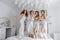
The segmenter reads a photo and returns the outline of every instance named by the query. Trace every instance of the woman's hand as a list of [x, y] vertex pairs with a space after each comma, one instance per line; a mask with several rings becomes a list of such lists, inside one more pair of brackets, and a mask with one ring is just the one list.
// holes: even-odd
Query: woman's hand
[[19, 18], [23, 15], [18, 15], [20, 16], [15, 16], [12, 18], [17, 19], [21, 19]]
[[16, 19], [18, 17], [15, 16], [12, 18]]
[[42, 14], [41, 17], [44, 17], [45, 21], [46, 19], [46, 15], [44, 14]]

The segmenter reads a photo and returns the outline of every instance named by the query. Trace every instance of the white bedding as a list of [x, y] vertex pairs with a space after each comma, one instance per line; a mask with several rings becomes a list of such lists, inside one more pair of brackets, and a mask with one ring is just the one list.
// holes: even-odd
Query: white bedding
[[8, 38], [5, 40], [54, 40], [51, 38], [44, 39], [40, 38], [41, 39], [37, 38], [33, 39], [28, 37], [21, 38], [21, 39], [15, 36], [13, 37]]
[[17, 37], [13, 36], [15, 37], [10, 37], [5, 40], [34, 40], [32, 38], [26, 37], [19, 39], [21, 38]]

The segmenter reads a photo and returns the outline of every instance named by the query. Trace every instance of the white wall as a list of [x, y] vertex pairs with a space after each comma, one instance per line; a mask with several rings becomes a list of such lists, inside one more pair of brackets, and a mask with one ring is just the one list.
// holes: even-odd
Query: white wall
[[14, 17], [12, 16], [17, 14], [17, 11], [12, 8], [11, 7], [6, 5], [5, 3], [1, 2], [0, 3], [0, 18], [3, 17], [8, 17], [10, 20]]
[[11, 27], [13, 25], [15, 25], [16, 28], [20, 26], [18, 25], [18, 23], [19, 25], [18, 20], [14, 20], [13, 17], [14, 16], [18, 15], [19, 14], [17, 10], [15, 9], [17, 8], [11, 7], [11, 3], [9, 7], [9, 4], [6, 4], [6, 1], [5, 3], [1, 1], [0, 2], [0, 19], [2, 17], [6, 17], [10, 19], [11, 23]]
[[50, 0], [48, 4], [48, 10], [47, 8], [48, 12], [48, 15], [52, 16], [51, 17], [52, 22], [52, 26], [49, 26], [49, 33], [54, 33], [58, 32], [59, 34], [60, 30], [60, 0]]

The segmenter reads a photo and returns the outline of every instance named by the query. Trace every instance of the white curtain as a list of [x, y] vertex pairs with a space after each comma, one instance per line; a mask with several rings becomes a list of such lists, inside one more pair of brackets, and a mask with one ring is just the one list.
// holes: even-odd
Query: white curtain
[[22, 10], [25, 9], [31, 10], [32, 9], [36, 10], [47, 9], [48, 4], [46, 3], [49, 1], [45, 0], [15, 0], [15, 3], [18, 7], [19, 8]]

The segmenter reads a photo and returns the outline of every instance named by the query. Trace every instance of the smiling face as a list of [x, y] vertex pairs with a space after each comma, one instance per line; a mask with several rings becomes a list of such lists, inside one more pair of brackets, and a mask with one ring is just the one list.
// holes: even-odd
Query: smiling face
[[36, 13], [36, 17], [38, 15], [37, 11]]
[[43, 10], [41, 10], [41, 14], [44, 15], [45, 13], [45, 11]]
[[33, 12], [34, 13], [32, 9], [30, 12], [30, 16], [33, 16]]
[[46, 13], [42, 12], [41, 11], [42, 15]]
[[37, 10], [35, 13], [36, 16], [39, 16], [39, 12]]
[[26, 12], [28, 11], [24, 10], [24, 14], [28, 13]]

